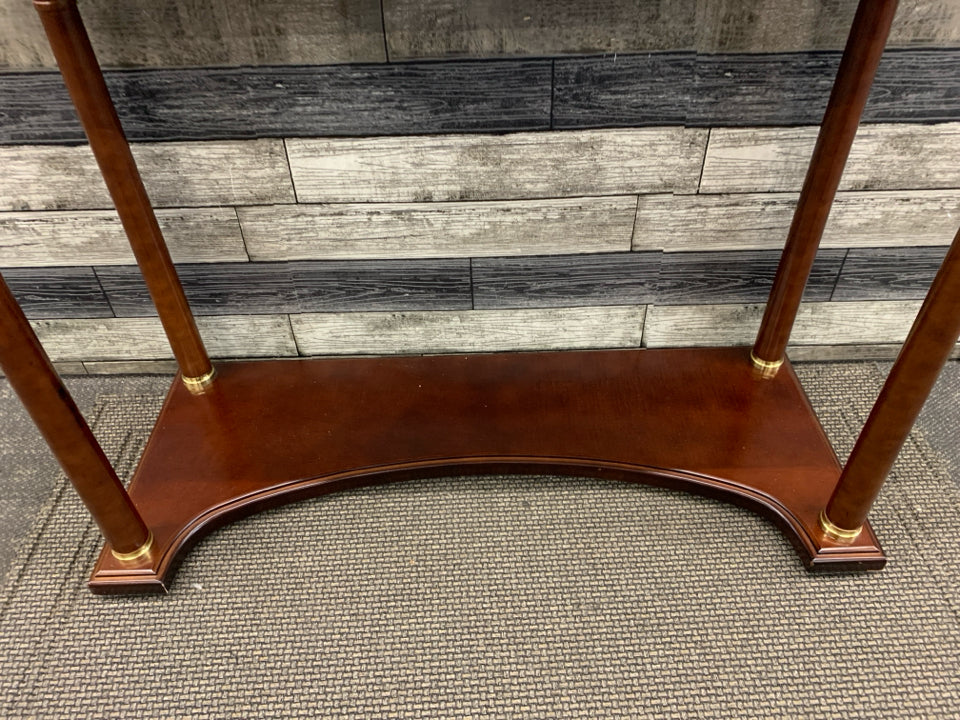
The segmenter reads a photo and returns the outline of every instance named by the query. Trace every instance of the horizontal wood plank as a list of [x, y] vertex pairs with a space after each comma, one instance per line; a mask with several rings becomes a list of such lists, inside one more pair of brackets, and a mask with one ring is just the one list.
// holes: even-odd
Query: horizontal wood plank
[[93, 361], [81, 363], [83, 368], [87, 374], [94, 375], [159, 375], [174, 376], [179, 369], [175, 360], [130, 360], [128, 361]]
[[[0, 213], [0, 266], [10, 267], [133, 264], [135, 260], [118, 217], [114, 211], [78, 211], [55, 212]], [[175, 262], [219, 262], [248, 260], [235, 210], [229, 208], [157, 210], [157, 218]]]
[[[469, 261], [432, 259], [427, 261], [308, 261], [285, 263], [237, 263], [208, 266], [188, 264], [178, 266], [178, 273], [193, 312], [197, 315], [269, 314], [330, 311], [390, 310], [443, 310], [471, 308], [470, 270]], [[137, 317], [156, 315], [155, 310], [137, 268], [128, 266], [97, 267], [98, 275], [117, 317]]]
[[286, 141], [297, 197], [302, 202], [388, 202], [482, 200], [617, 195], [656, 192], [696, 192], [707, 135], [706, 131], [680, 128], [523, 133], [496, 136], [466, 135], [349, 139], [293, 139]]
[[[798, 195], [794, 193], [746, 193], [725, 195], [652, 195], [640, 197], [633, 246], [635, 250], [699, 251], [704, 250], [781, 249], [786, 239]], [[837, 194], [823, 237], [822, 246], [827, 248], [937, 245], [950, 243], [956, 231], [956, 219], [960, 214], [960, 190], [942, 191], [841, 192]]]
[[[149, 196], [155, 207], [172, 207], [282, 203], [295, 201], [283, 143], [279, 140], [254, 140], [249, 141], [146, 144], [133, 144], [132, 150]], [[0, 164], [5, 170], [0, 176], [0, 210], [104, 209], [114, 207], [88, 145], [71, 147], [18, 146], [0, 147]]]
[[113, 317], [113, 311], [92, 268], [88, 267], [52, 267], [43, 269], [31, 268], [0, 268], [0, 272], [21, 308], [28, 318], [85, 317], [90, 318]]
[[[960, 122], [932, 125], [863, 125], [859, 128], [840, 186], [840, 190], [931, 189], [960, 187], [960, 165], [953, 160], [960, 154]], [[815, 144], [818, 130], [815, 126], [792, 128], [713, 128], [709, 139], [700, 186], [700, 193], [731, 193], [799, 191]]]
[[846, 259], [832, 299], [839, 301], [882, 299], [899, 300], [924, 299], [946, 253], [948, 247], [938, 247], [854, 249], [850, 251]]
[[386, 36], [391, 60], [461, 57], [536, 56], [570, 53], [640, 52], [692, 48], [695, 40], [695, 0], [663, 0], [653, 3], [638, 3], [633, 0], [604, 0], [587, 3], [577, 0], [553, 0], [547, 3], [530, 0], [383, 0]]
[[[104, 319], [62, 319], [33, 321], [32, 325], [49, 356], [56, 361], [82, 361], [168, 359], [173, 356], [159, 320], [155, 318], [108, 318]], [[198, 318], [197, 324], [211, 357], [274, 357], [297, 356], [297, 351], [287, 315], [247, 315]]]
[[[382, 62], [385, 58], [379, 1], [375, 0], [354, 0], [346, 4], [337, 0], [287, 0], [269, 3], [231, 0], [195, 0], [158, 3], [153, 0], [125, 0], [120, 5], [113, 0], [83, 0], [81, 12], [102, 66], [133, 67], [336, 63], [349, 62]], [[23, 68], [56, 67], [38, 16], [28, 1], [0, 0], [0, 67]]]
[[[354, 136], [457, 132], [488, 132], [546, 129], [550, 127], [551, 67], [550, 60], [521, 60], [371, 65], [318, 65], [303, 67], [193, 68], [124, 71], [104, 73], [127, 137], [132, 141], [160, 141], [270, 138], [339, 135]], [[0, 106], [5, 108], [4, 124], [0, 125], [0, 144], [84, 142], [84, 137], [59, 75], [52, 73], [23, 73], [0, 76]]]
[[660, 277], [661, 253], [626, 253], [505, 258], [480, 258], [472, 261], [472, 272], [475, 308], [479, 309], [627, 305], [641, 305], [655, 301], [658, 296]]
[[290, 316], [300, 351], [306, 355], [447, 353], [592, 348], [639, 347], [644, 320], [644, 307], [625, 307], [497, 310], [391, 313], [307, 314]]
[[[801, 304], [791, 337], [791, 345], [821, 345], [902, 343], [920, 307], [920, 301], [879, 301], [875, 302], [821, 302]], [[763, 304], [737, 305], [654, 306], [649, 307], [643, 343], [647, 347], [721, 346], [753, 345], [763, 312]]]
[[246, 207], [237, 209], [251, 259], [266, 261], [294, 259], [345, 259], [459, 257], [624, 251], [630, 248], [637, 199], [631, 195], [594, 198], [464, 203], [359, 204]]

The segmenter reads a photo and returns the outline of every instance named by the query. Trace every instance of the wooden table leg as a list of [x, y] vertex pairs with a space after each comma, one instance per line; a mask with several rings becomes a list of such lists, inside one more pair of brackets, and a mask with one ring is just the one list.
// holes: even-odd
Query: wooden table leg
[[960, 335], [960, 232], [958, 232], [928, 293], [925, 301], [848, 460], [830, 500], [820, 519], [824, 531], [834, 538], [851, 539], [857, 536], [878, 493], [925, 401]]
[[120, 560], [135, 560], [148, 553], [151, 545], [150, 533], [40, 344], [36, 336], [5, 282], [0, 277], [0, 363], [9, 381], [32, 417], [63, 469]]
[[76, 5], [76, 0], [34, 0], [62, 75], [116, 208], [182, 373], [185, 384], [195, 391], [201, 391], [213, 379], [213, 368], [202, 341], [137, 168]]
[[861, 0], [848, 39], [789, 232], [751, 357], [755, 365], [767, 376], [775, 374], [782, 362], [789, 337], [854, 137], [882, 54], [897, 5], [897, 0]]

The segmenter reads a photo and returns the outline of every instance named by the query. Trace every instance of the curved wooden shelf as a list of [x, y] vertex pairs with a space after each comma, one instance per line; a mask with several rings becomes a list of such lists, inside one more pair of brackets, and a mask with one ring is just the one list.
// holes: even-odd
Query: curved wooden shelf
[[839, 477], [841, 467], [792, 369], [786, 364], [774, 378], [761, 378], [750, 362], [747, 348], [584, 351], [447, 356], [230, 362], [219, 364], [217, 381], [208, 393], [194, 396], [176, 378], [128, 491], [155, 538], [151, 554], [138, 561], [122, 563], [105, 547], [89, 584], [96, 593], [165, 591], [185, 551], [213, 528], [265, 508], [342, 489], [418, 477], [494, 473], [551, 473], [608, 478], [682, 489], [742, 505], [775, 520], [811, 569], [876, 569], [886, 560], [869, 526], [849, 545], [824, 537], [817, 519]]

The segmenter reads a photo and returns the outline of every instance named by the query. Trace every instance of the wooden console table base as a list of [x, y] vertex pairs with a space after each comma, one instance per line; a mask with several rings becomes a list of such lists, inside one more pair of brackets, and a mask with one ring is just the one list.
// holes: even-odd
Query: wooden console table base
[[[954, 241], [847, 465], [842, 469], [783, 351], [896, 8], [896, 0], [862, 0], [855, 18], [756, 344], [751, 348], [577, 351], [410, 357], [219, 362], [214, 373], [186, 302], [75, 4], [75, 0], [33, 0], [181, 368], [171, 388], [128, 490], [122, 487], [5, 284], [0, 279], [0, 363], [107, 539], [89, 585], [99, 593], [164, 591], [182, 556], [211, 529], [260, 509], [345, 488], [430, 476], [522, 473], [584, 475], [670, 487], [718, 498], [753, 509], [777, 522], [810, 569], [879, 569], [886, 559], [865, 517], [960, 331], [960, 233]], [[740, 562], [758, 560], [756, 548], [744, 548]]]

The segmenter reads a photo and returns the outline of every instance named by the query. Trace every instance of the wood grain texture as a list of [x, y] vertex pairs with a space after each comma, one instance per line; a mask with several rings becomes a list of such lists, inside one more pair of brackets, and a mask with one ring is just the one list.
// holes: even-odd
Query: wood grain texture
[[[697, 50], [707, 53], [766, 53], [811, 50], [842, 50], [856, 7], [856, 2], [826, 2], [815, 0], [712, 0], [696, 2]], [[919, 0], [900, 3], [888, 43], [888, 47], [955, 46], [960, 40], [960, 7], [952, 0]], [[784, 18], [789, 18], [789, 31], [785, 31]]]
[[[934, 125], [862, 125], [858, 131], [840, 186], [840, 190], [931, 189], [960, 187], [960, 165], [953, 160], [960, 154], [960, 123], [953, 122]], [[700, 193], [729, 193], [799, 191], [816, 141], [817, 127], [797, 128], [713, 128], [709, 139], [700, 186]]]
[[616, 195], [656, 192], [696, 192], [708, 133], [704, 130], [679, 128], [651, 128], [647, 129], [522, 133], [495, 136], [473, 135], [427, 136], [384, 138], [291, 139], [286, 142], [296, 192], [300, 202], [386, 202], [480, 200]]
[[660, 280], [661, 252], [503, 258], [481, 258], [472, 260], [474, 307], [478, 309], [558, 307], [620, 305], [640, 305], [656, 301], [658, 295]]
[[[896, 358], [902, 347], [902, 343], [889, 343], [887, 344], [850, 345], [796, 345], [791, 347], [789, 353], [790, 360], [795, 364], [802, 362], [870, 361], [890, 361]], [[960, 343], [952, 351], [951, 358], [960, 358]]]
[[163, 375], [173, 377], [179, 371], [175, 360], [133, 360], [131, 361], [93, 361], [81, 363], [86, 374], [95, 375]]
[[[550, 120], [551, 61], [489, 61], [378, 65], [340, 65], [299, 67], [197, 68], [118, 71], [104, 73], [127, 137], [133, 141], [210, 140], [274, 137], [344, 135], [349, 136], [549, 129]], [[83, 142], [84, 138], [59, 76], [51, 73], [23, 73], [0, 76], [0, 106], [7, 108], [0, 128], [0, 144]]]
[[304, 355], [391, 354], [513, 351], [517, 350], [632, 347], [639, 346], [644, 322], [645, 307], [622, 307], [495, 310], [478, 310], [462, 312], [443, 312], [308, 314], [292, 316], [291, 320], [299, 348]]
[[[822, 345], [899, 343], [904, 340], [920, 306], [920, 301], [881, 301], [877, 302], [822, 302], [801, 304], [791, 338], [791, 345]], [[763, 311], [763, 304], [739, 305], [654, 306], [649, 307], [644, 334], [644, 345], [648, 347], [719, 346], [748, 345], [753, 342]]]
[[[346, 3], [328, 0], [181, 0], [159, 3], [149, 0], [126, 0], [120, 5], [112, 0], [83, 0], [81, 10], [94, 47], [103, 67], [140, 66], [152, 67], [181, 66], [285, 64], [317, 64], [347, 62], [380, 62], [385, 60], [379, 2], [375, 0], [362, 0]], [[32, 69], [56, 67], [43, 30], [30, 3], [19, 0], [0, 0], [0, 68]]]
[[[779, 251], [734, 251], [730, 252], [698, 252], [664, 253], [662, 257], [656, 304], [663, 305], [746, 303], [766, 301], [780, 257]], [[843, 250], [821, 250], [818, 254], [804, 292], [804, 299], [808, 301], [830, 301], [846, 252]]]
[[[470, 260], [436, 260], [425, 261], [309, 261], [285, 263], [234, 263], [209, 266], [188, 264], [178, 266], [178, 272], [194, 315], [271, 314], [329, 311], [389, 310], [446, 310], [471, 308]], [[97, 267], [97, 274], [117, 317], [142, 317], [156, 314], [136, 266]]]
[[639, 2], [635, 0], [603, 0], [587, 3], [576, 0], [432, 0], [425, 2], [414, 0], [384, 0], [384, 15], [390, 60], [460, 57], [537, 56], [575, 53], [638, 52], [693, 48], [695, 36], [694, 21], [696, 0], [665, 0], [657, 2]]
[[[796, 193], [746, 193], [726, 195], [649, 195], [640, 197], [633, 246], [635, 250], [697, 251], [704, 250], [782, 249], [797, 201]], [[949, 244], [955, 231], [960, 205], [960, 190], [942, 191], [925, 191], [841, 192], [837, 195], [823, 236], [822, 247], [835, 248]]]
[[[840, 60], [840, 53], [797, 53], [772, 55], [698, 55], [695, 65], [695, 86], [691, 93], [688, 123], [699, 126], [815, 125], [821, 121]], [[863, 122], [945, 122], [960, 119], [960, 102], [954, 78], [960, 75], [960, 53], [895, 50], [886, 53], [882, 59], [862, 118]]]
[[[0, 213], [0, 266], [16, 267], [133, 264], [134, 257], [115, 211], [76, 211], [56, 212]], [[230, 208], [191, 208], [187, 209], [158, 210], [156, 214], [175, 262], [213, 262], [246, 261], [247, 256], [235, 211]]]
[[1, 268], [0, 272], [21, 308], [29, 319], [68, 317], [84, 317], [88, 318], [113, 317], [113, 312], [92, 268], [86, 267], [50, 267], [41, 269], [29, 268]]
[[854, 249], [850, 251], [846, 259], [832, 299], [839, 301], [883, 299], [912, 300], [924, 298], [945, 255], [947, 247], [935, 247]]
[[601, 127], [668, 125], [684, 125], [690, 110], [695, 57], [692, 53], [669, 53], [664, 54], [595, 57], [591, 58], [562, 58], [555, 61], [554, 80], [553, 127], [559, 129]]
[[636, 208], [636, 198], [629, 195], [595, 198], [465, 203], [357, 204], [247, 207], [237, 208], [248, 250], [252, 260], [413, 258], [434, 257], [468, 257], [535, 254], [550, 254], [622, 251], [629, 249]]
[[[32, 321], [32, 325], [49, 356], [59, 361], [137, 360], [173, 358], [158, 318], [109, 318], [104, 319], [57, 319]], [[245, 315], [198, 318], [198, 325], [212, 357], [277, 357], [298, 355], [288, 318], [284, 315]]]
[[[132, 150], [154, 207], [174, 207], [294, 202], [294, 195], [282, 140], [255, 140], [251, 141], [146, 144], [133, 145]], [[113, 206], [89, 146], [54, 147], [34, 146], [0, 147], [0, 164], [5, 170], [0, 176], [0, 210], [106, 209]]]

